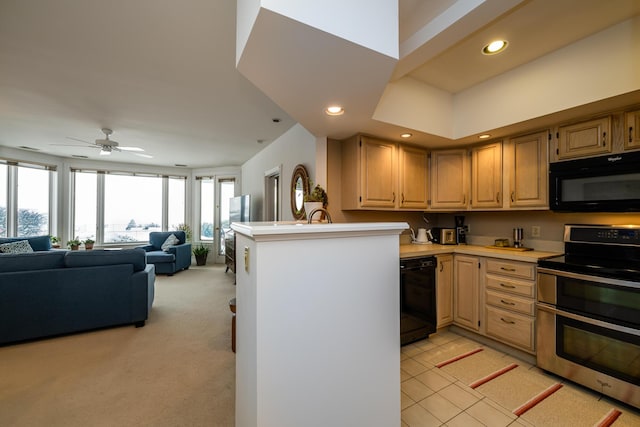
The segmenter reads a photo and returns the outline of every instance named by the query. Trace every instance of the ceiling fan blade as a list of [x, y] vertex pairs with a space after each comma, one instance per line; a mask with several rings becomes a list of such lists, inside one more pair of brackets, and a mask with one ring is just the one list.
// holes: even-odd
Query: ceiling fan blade
[[144, 149], [137, 147], [118, 146], [119, 149], [123, 151], [137, 152], [141, 152], [145, 150]]
[[135, 152], [131, 154], [133, 154], [144, 158], [153, 158], [153, 156], [148, 154], [135, 153]]
[[67, 136], [66, 138], [72, 140], [85, 143], [91, 145], [95, 145], [94, 143], [83, 140], [78, 138], [70, 137]]
[[55, 146], [71, 147], [90, 148], [100, 148], [100, 147], [93, 145], [85, 145], [67, 144], [50, 144], [48, 145]]

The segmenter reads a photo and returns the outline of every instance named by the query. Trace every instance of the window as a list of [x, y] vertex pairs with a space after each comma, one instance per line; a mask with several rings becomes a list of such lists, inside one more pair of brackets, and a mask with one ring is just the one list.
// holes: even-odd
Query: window
[[104, 243], [127, 242], [137, 242], [148, 241], [149, 231], [162, 231], [162, 180], [156, 177], [146, 177], [123, 175], [105, 175], [105, 180]]
[[200, 240], [204, 241], [213, 240], [214, 206], [214, 179], [208, 177], [200, 179]]
[[168, 177], [168, 229], [173, 230], [177, 229], [178, 225], [185, 223], [185, 203], [186, 179], [182, 178]]
[[97, 225], [97, 214], [98, 210], [97, 199], [97, 179], [98, 175], [95, 173], [78, 173], [74, 174], [75, 180], [74, 203], [74, 231], [73, 236], [83, 240], [90, 238], [96, 241]]
[[99, 244], [147, 242], [150, 231], [174, 230], [185, 221], [185, 211], [186, 177], [172, 177], [156, 175], [144, 175], [129, 173], [73, 170], [74, 192], [74, 216], [73, 235], [82, 240], [90, 237]]
[[22, 236], [45, 235], [50, 234], [50, 196], [53, 192], [51, 175], [56, 167], [33, 164], [4, 161], [0, 160], [0, 236]]
[[4, 164], [0, 164], [0, 237], [7, 237], [7, 203], [8, 201], [7, 196], [8, 180], [8, 167]]

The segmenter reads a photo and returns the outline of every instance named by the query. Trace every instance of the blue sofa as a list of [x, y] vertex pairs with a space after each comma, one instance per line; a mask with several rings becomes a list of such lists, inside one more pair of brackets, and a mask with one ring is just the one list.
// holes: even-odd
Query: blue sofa
[[44, 250], [21, 254], [0, 254], [0, 345], [10, 343], [113, 326], [132, 324], [143, 327], [153, 302], [155, 277], [154, 266], [146, 264], [144, 251], [137, 249], [119, 250], [70, 251], [62, 250]]
[[[191, 264], [191, 260], [192, 248], [191, 243], [186, 243], [185, 231], [169, 231], [165, 232], [149, 232], [149, 244], [138, 247], [146, 251], [146, 263], [155, 265], [155, 273], [162, 274], [173, 275], [175, 272], [188, 269]], [[179, 240], [178, 244], [171, 246], [165, 251], [162, 250], [162, 245], [171, 234], [175, 235]]]

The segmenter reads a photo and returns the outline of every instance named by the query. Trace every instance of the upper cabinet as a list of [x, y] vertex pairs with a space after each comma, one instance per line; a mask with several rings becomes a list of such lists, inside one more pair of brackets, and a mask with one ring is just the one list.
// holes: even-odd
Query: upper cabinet
[[400, 197], [398, 207], [404, 209], [427, 209], [428, 205], [428, 152], [420, 148], [402, 145], [399, 145], [398, 149], [399, 159], [399, 193]]
[[395, 143], [363, 135], [357, 135], [342, 142], [342, 209], [409, 209], [423, 210], [427, 208], [427, 195], [428, 155], [427, 151], [419, 148], [405, 146]]
[[549, 131], [540, 132], [511, 139], [505, 146], [505, 172], [509, 176], [507, 193], [508, 207], [512, 208], [531, 207], [548, 207], [548, 149]]
[[468, 169], [468, 157], [466, 149], [455, 149], [451, 150], [435, 151], [431, 153], [431, 208], [435, 210], [442, 209], [450, 210], [453, 209], [466, 209], [468, 201], [468, 178], [469, 174]]
[[640, 109], [635, 111], [627, 112], [625, 115], [625, 122], [626, 134], [624, 137], [624, 149], [636, 149], [640, 148]]
[[497, 142], [471, 148], [471, 196], [470, 205], [472, 209], [500, 208], [503, 206], [502, 201], [502, 188], [503, 184], [502, 165], [502, 142]]
[[601, 118], [559, 127], [557, 136], [558, 142], [557, 158], [562, 160], [579, 157], [610, 153], [612, 150], [611, 125], [611, 118], [609, 116]]

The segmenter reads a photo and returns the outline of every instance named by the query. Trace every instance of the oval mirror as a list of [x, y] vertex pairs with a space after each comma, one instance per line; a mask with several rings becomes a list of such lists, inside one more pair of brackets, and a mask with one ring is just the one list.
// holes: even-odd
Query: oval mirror
[[297, 165], [294, 169], [291, 182], [291, 208], [294, 219], [301, 220], [305, 218], [304, 203], [304, 196], [309, 194], [309, 177], [306, 168], [302, 165]]

